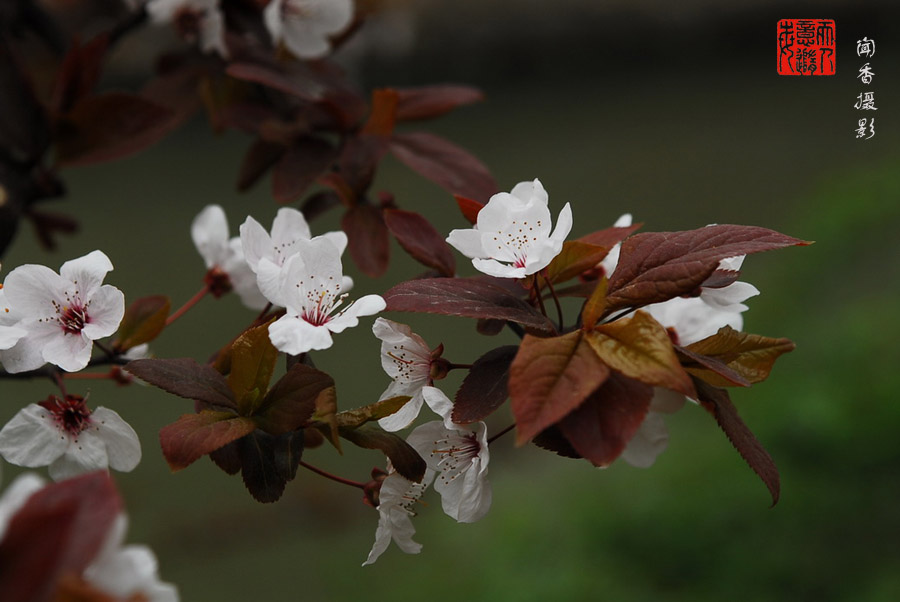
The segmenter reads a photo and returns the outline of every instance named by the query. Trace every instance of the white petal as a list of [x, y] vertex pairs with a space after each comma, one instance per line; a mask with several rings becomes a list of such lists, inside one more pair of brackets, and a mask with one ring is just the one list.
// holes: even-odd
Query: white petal
[[751, 297], [761, 294], [756, 287], [749, 283], [737, 281], [727, 286], [719, 288], [703, 288], [701, 292], [701, 298], [708, 304], [719, 309], [723, 309], [730, 308], [734, 311], [740, 312], [746, 310], [746, 306], [736, 307]]
[[265, 307], [268, 302], [259, 289], [257, 283], [257, 278], [244, 258], [240, 240], [237, 236], [228, 241], [229, 255], [219, 266], [227, 273], [234, 290], [244, 305], [253, 310], [260, 310]]
[[113, 265], [107, 256], [98, 249], [84, 256], [65, 262], [60, 268], [60, 276], [77, 285], [77, 289], [81, 299], [86, 300], [90, 299], [101, 284], [108, 272], [113, 270]]
[[0, 350], [6, 350], [12, 348], [22, 338], [27, 335], [27, 331], [25, 329], [15, 326], [10, 326], [0, 325]]
[[490, 508], [492, 500], [492, 488], [485, 473], [481, 473], [473, 467], [467, 470], [464, 474], [445, 485], [441, 485], [442, 481], [438, 480], [435, 485], [435, 489], [442, 495], [442, 507], [446, 514], [459, 522], [466, 523], [476, 522], [485, 516]]
[[277, 213], [272, 225], [271, 238], [274, 248], [278, 248], [284, 246], [292, 246], [296, 240], [301, 239], [309, 240], [312, 236], [307, 221], [301, 212], [295, 209], [286, 207], [280, 209]]
[[116, 332], [123, 318], [125, 309], [125, 301], [123, 292], [111, 285], [104, 285], [98, 289], [89, 300], [90, 304], [88, 310], [89, 322], [84, 326], [82, 333], [92, 340], [96, 340], [111, 335]]
[[540, 201], [544, 205], [548, 205], [548, 195], [538, 178], [531, 182], [520, 182], [513, 188], [510, 194], [518, 198], [527, 203], [533, 199]]
[[48, 318], [56, 316], [56, 311], [51, 302], [65, 299], [66, 294], [72, 286], [72, 282], [64, 278], [46, 266], [28, 264], [18, 267], [8, 274], [5, 280], [3, 289], [7, 300], [12, 310], [22, 317]]
[[262, 258], [257, 265], [256, 280], [257, 285], [260, 292], [265, 298], [275, 306], [284, 307], [285, 303], [281, 297], [282, 293], [282, 287], [285, 281], [283, 269], [275, 264], [267, 258]]
[[453, 404], [445, 394], [441, 390], [431, 386], [427, 386], [422, 389], [423, 398], [427, 404], [435, 413], [443, 418], [446, 429], [453, 429], [455, 426], [451, 419]]
[[318, 238], [322, 238], [330, 242], [335, 245], [341, 255], [343, 254], [348, 244], [348, 236], [342, 231], [334, 231], [323, 234]]
[[570, 232], [573, 224], [572, 214], [570, 204], [566, 203], [557, 218], [556, 226], [553, 233], [550, 238], [560, 243], [561, 244], [566, 238]]
[[[405, 404], [395, 413], [378, 420], [379, 426], [386, 431], [391, 432], [395, 432], [403, 429], [410, 425], [417, 417], [423, 404], [424, 399], [420, 390], [413, 395], [409, 401]], [[382, 397], [383, 400], [397, 395], [390, 395], [387, 397]]]
[[82, 333], [72, 334], [59, 330], [59, 334], [48, 340], [42, 351], [43, 357], [47, 362], [54, 364], [69, 372], [76, 372], [85, 368], [90, 360], [92, 349], [92, 341]]
[[668, 432], [661, 414], [651, 411], [647, 415], [639, 428], [626, 446], [621, 455], [622, 459], [634, 467], [647, 468], [653, 465], [657, 456], [666, 449], [668, 442]]
[[9, 522], [12, 518], [27, 502], [30, 497], [44, 486], [45, 482], [43, 478], [34, 473], [22, 473], [9, 485], [0, 497], [0, 542], [2, 540]]
[[473, 266], [483, 273], [493, 276], [503, 278], [523, 278], [527, 275], [524, 267], [518, 268], [501, 263], [493, 259], [476, 259], [472, 260]]
[[488, 257], [489, 253], [486, 251], [482, 242], [483, 234], [481, 231], [473, 229], [454, 229], [450, 233], [446, 240], [446, 242], [455, 248], [466, 257], [473, 258], [481, 258]]
[[476, 228], [483, 232], [490, 232], [501, 231], [507, 227], [511, 220], [510, 216], [512, 212], [522, 207], [526, 204], [520, 199], [508, 193], [503, 192], [493, 195], [486, 205], [480, 210], [477, 217]]
[[159, 581], [157, 560], [153, 552], [147, 546], [129, 545], [121, 548], [95, 561], [84, 571], [84, 576], [87, 581], [105, 592], [120, 598], [126, 598], [138, 595], [150, 602], [176, 602], [178, 598], [177, 589], [173, 586]]
[[249, 215], [239, 229], [241, 245], [244, 257], [252, 271], [257, 272], [257, 267], [260, 259], [265, 258], [272, 260], [273, 256], [272, 249], [273, 247], [271, 238], [262, 225]]
[[285, 0], [273, 0], [265, 7], [263, 15], [264, 19], [264, 23], [272, 39], [276, 43], [281, 40], [282, 34], [282, 7]]
[[373, 294], [374, 295], [367, 295], [356, 300], [345, 310], [338, 316], [327, 322], [325, 326], [334, 333], [339, 333], [350, 327], [354, 327], [358, 325], [358, 317], [373, 315], [384, 310], [387, 304], [381, 296]]
[[0, 350], [0, 361], [8, 373], [17, 373], [37, 369], [46, 363], [43, 357], [43, 350], [45, 343], [55, 337], [59, 331], [55, 325], [43, 323], [33, 323], [26, 328], [27, 334], [12, 347], [6, 350]]
[[98, 437], [105, 443], [110, 467], [119, 471], [128, 472], [134, 469], [139, 463], [141, 459], [141, 446], [137, 435], [133, 428], [114, 411], [103, 407], [98, 407], [91, 416], [92, 425]]
[[747, 255], [741, 255], [723, 259], [719, 262], [718, 269], [722, 270], [731, 271], [739, 271], [746, 256]]
[[201, 49], [205, 54], [215, 50], [222, 57], [227, 59], [229, 55], [225, 41], [225, 24], [223, 15], [217, 6], [206, 9], [201, 19], [199, 36]]
[[51, 412], [36, 404], [30, 404], [18, 412], [0, 431], [0, 454], [11, 464], [27, 467], [36, 467], [48, 465], [63, 455], [69, 445], [69, 437], [58, 426]]
[[72, 440], [64, 454], [49, 465], [49, 475], [54, 481], [58, 481], [108, 467], [108, 457], [105, 442], [90, 429], [83, 431]]
[[297, 355], [313, 350], [318, 350], [330, 348], [333, 342], [329, 329], [324, 326], [315, 326], [298, 317], [286, 315], [269, 326], [269, 338], [273, 345], [280, 351], [293, 355]]
[[207, 205], [194, 219], [191, 226], [191, 235], [198, 252], [204, 260], [207, 268], [211, 268], [223, 262], [227, 257], [229, 236], [227, 219], [224, 211], [220, 205]]

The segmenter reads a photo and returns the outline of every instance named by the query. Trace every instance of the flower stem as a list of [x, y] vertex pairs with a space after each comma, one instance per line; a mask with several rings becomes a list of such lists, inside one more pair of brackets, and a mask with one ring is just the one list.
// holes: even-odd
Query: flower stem
[[450, 370], [457, 369], [466, 369], [471, 370], [473, 366], [473, 364], [459, 364], [453, 363], [451, 362], [448, 366], [449, 371]]
[[109, 372], [105, 373], [66, 373], [62, 375], [62, 378], [69, 380], [106, 380], [111, 378]]
[[168, 317], [165, 324], [167, 327], [171, 324], [192, 307], [198, 303], [209, 291], [209, 286], [205, 286], [181, 307]]
[[549, 289], [556, 306], [558, 318], [559, 330], [562, 331], [563, 327], [563, 318], [561, 306], [559, 299], [555, 291], [551, 282], [547, 276], [544, 269], [541, 273]]
[[515, 422], [501, 431], [490, 437], [487, 441], [489, 445], [502, 436], [515, 428]]
[[547, 317], [547, 314], [542, 296], [538, 285], [538, 281], [537, 276], [533, 277], [532, 286], [533, 293], [537, 299], [541, 311], [544, 316]]
[[305, 468], [319, 475], [340, 483], [361, 489], [365, 489], [365, 484], [337, 476], [320, 469], [300, 460], [299, 464]]

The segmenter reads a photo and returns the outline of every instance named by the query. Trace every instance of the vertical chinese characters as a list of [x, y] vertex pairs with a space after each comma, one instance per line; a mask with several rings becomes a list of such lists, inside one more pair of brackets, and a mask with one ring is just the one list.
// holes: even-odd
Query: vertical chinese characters
[[[856, 139], [871, 139], [875, 134], [875, 116], [857, 119]], [[876, 111], [875, 100], [875, 92], [867, 89], [859, 94], [853, 106], [857, 111]], [[857, 41], [856, 53], [860, 57], [871, 58], [875, 53], [875, 41], [865, 37]], [[868, 86], [872, 84], [875, 74], [870, 62], [866, 62], [859, 70], [857, 77], [863, 85]]]

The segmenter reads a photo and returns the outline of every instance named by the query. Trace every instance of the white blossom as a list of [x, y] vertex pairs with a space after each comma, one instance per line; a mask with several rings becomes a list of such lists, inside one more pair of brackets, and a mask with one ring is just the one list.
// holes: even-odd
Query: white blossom
[[137, 434], [115, 411], [100, 407], [91, 413], [80, 396], [68, 395], [63, 399], [53, 395], [39, 404], [30, 404], [18, 412], [0, 431], [0, 455], [12, 464], [27, 467], [49, 466], [49, 474], [55, 481], [95, 470], [111, 468], [125, 472], [133, 470], [141, 460], [141, 449]]
[[539, 271], [548, 265], [553, 258], [561, 252], [564, 241], [572, 226], [571, 208], [567, 202], [558, 216], [555, 230], [551, 233], [551, 216], [548, 206], [548, 195], [538, 179], [531, 182], [522, 182], [516, 185], [510, 193], [496, 193], [479, 212], [475, 228], [452, 230], [446, 241], [471, 259], [475, 268], [489, 275], [506, 278], [521, 278]]
[[202, 51], [207, 52], [215, 51], [224, 58], [228, 58], [228, 53], [224, 38], [225, 30], [225, 23], [223, 15], [219, 7], [219, 0], [149, 0], [146, 5], [146, 10], [152, 21], [157, 24], [172, 24], [180, 35], [189, 42], [198, 42]]
[[[297, 252], [296, 241], [312, 239], [311, 231], [301, 211], [291, 208], [280, 208], [273, 222], [270, 235], [254, 218], [248, 216], [240, 228], [240, 238], [244, 257], [250, 269], [256, 274], [257, 284], [262, 294], [276, 306], [284, 307], [284, 303], [280, 298], [280, 281], [281, 271], [287, 259]], [[324, 233], [321, 238], [331, 241], [337, 248], [340, 256], [346, 248], [348, 241], [346, 234], [341, 231]], [[352, 280], [345, 276], [341, 289], [346, 292], [352, 287]]]
[[203, 259], [210, 275], [221, 273], [226, 275], [229, 283], [244, 304], [250, 309], [259, 310], [266, 306], [267, 300], [260, 292], [256, 282], [256, 277], [244, 257], [240, 237], [229, 238], [229, 229], [226, 214], [220, 205], [207, 205], [194, 219], [191, 226], [191, 236], [196, 248]]
[[382, 482], [379, 494], [379, 503], [377, 507], [379, 514], [379, 521], [373, 546], [363, 566], [373, 564], [387, 548], [392, 539], [406, 554], [418, 554], [423, 546], [412, 539], [415, 529], [410, 518], [416, 515], [415, 506], [434, 477], [434, 471], [427, 470], [421, 482], [417, 483], [409, 480], [389, 467], [389, 474]]
[[283, 42], [289, 51], [301, 59], [323, 58], [330, 50], [329, 37], [341, 32], [349, 25], [353, 17], [353, 0], [271, 0], [264, 12], [264, 22], [274, 43]]
[[[36, 369], [48, 361], [67, 371], [83, 370], [90, 360], [93, 341], [114, 334], [124, 315], [124, 294], [112, 285], [101, 285], [105, 275], [114, 268], [108, 257], [100, 251], [94, 251], [84, 256], [64, 263], [58, 274], [46, 266], [30, 264], [19, 266], [7, 275], [3, 285], [4, 298], [0, 302], [7, 325], [27, 332], [14, 345], [0, 352], [0, 360], [8, 372], [20, 372]], [[21, 332], [7, 330], [5, 338], [7, 343]]]
[[424, 402], [422, 391], [424, 387], [431, 384], [431, 373], [432, 353], [423, 339], [418, 335], [412, 332], [409, 326], [381, 318], [377, 318], [373, 325], [373, 334], [382, 341], [381, 350], [381, 361], [383, 369], [393, 380], [381, 396], [380, 400], [401, 396], [411, 396], [410, 400], [397, 412], [379, 420], [378, 424], [385, 430], [391, 432], [403, 429], [415, 420]]
[[359, 316], [371, 315], [382, 311], [386, 305], [384, 299], [377, 295], [366, 295], [337, 311], [346, 298], [339, 250], [331, 241], [321, 237], [315, 239], [295, 241], [297, 253], [288, 258], [283, 267], [279, 297], [285, 304], [287, 314], [268, 327], [270, 339], [277, 349], [292, 355], [328, 348], [333, 344], [331, 333], [339, 333], [346, 329], [357, 325]]
[[83, 578], [90, 584], [106, 593], [121, 599], [130, 599], [136, 597], [147, 602], [177, 602], [179, 598], [178, 589], [173, 585], [159, 580], [157, 559], [151, 549], [143, 545], [122, 545], [127, 527], [127, 518], [123, 513], [116, 517], [104, 544], [96, 557], [84, 571]]
[[453, 404], [440, 389], [426, 386], [423, 390], [424, 399], [431, 409], [441, 416], [444, 420], [426, 423], [413, 430], [406, 441], [425, 459], [429, 469], [436, 471], [435, 490], [442, 496], [442, 506], [445, 513], [460, 522], [474, 522], [482, 518], [490, 508], [492, 497], [492, 489], [487, 479], [489, 458], [486, 426], [482, 421], [471, 425], [459, 425], [452, 422], [451, 416]]

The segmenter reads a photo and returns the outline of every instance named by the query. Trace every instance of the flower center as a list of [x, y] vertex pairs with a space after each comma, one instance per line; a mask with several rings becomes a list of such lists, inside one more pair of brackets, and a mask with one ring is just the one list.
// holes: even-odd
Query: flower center
[[434, 442], [435, 447], [431, 452], [431, 458], [438, 458], [438, 466], [441, 472], [440, 479], [446, 483], [453, 481], [471, 465], [472, 459], [476, 458], [481, 450], [480, 444], [477, 440], [475, 433], [462, 433], [458, 431], [453, 431], [443, 438]]
[[[334, 282], [334, 276], [329, 276], [327, 282], [316, 283], [320, 279], [312, 275], [306, 280], [302, 280], [296, 285], [301, 291], [301, 318], [315, 326], [322, 326], [332, 319], [331, 313], [340, 306], [348, 295], [347, 293], [340, 294], [340, 284]], [[348, 304], [338, 315], [349, 308]]]
[[68, 305], [62, 305], [54, 301], [53, 303], [58, 317], [57, 319], [61, 327], [65, 334], [80, 334], [85, 325], [91, 321], [87, 309], [87, 305], [80, 302], [80, 300], [75, 299], [70, 301]]
[[73, 436], [77, 435], [87, 428], [91, 422], [91, 412], [87, 407], [83, 397], [75, 395], [66, 395], [65, 400], [54, 395], [50, 395], [46, 400], [38, 404], [50, 412], [59, 428]]

